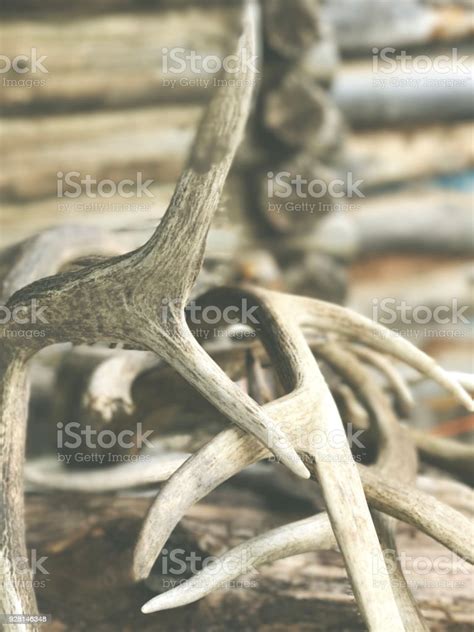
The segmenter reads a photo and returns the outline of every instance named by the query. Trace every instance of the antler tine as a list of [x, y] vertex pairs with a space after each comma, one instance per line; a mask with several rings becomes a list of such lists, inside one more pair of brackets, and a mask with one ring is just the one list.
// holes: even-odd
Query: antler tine
[[[316, 458], [321, 485], [335, 534], [344, 556], [357, 600], [364, 616], [371, 626], [384, 625], [389, 619], [394, 629], [403, 629], [394, 598], [390, 587], [383, 557], [361, 484], [347, 444], [334, 445], [328, 440], [323, 448], [308, 446], [306, 437], [300, 437], [296, 445], [303, 451]], [[273, 351], [274, 358], [284, 364], [283, 373], [287, 373], [287, 383], [294, 383], [294, 392], [287, 397], [294, 406], [304, 397], [310, 406], [305, 427], [313, 430], [319, 428], [327, 438], [332, 430], [343, 432], [342, 422], [332, 397], [307, 344], [299, 328], [291, 325], [292, 315], [279, 300], [281, 295], [255, 289], [246, 289], [245, 295], [253, 300], [260, 308], [264, 326], [262, 329], [273, 344], [267, 347]], [[369, 566], [377, 558], [381, 569], [385, 569], [385, 577], [388, 585], [380, 589], [373, 585]], [[144, 526], [145, 540], [141, 535], [136, 554], [143, 569], [143, 542], [150, 538], [150, 514]], [[170, 507], [164, 504], [165, 515], [171, 515]], [[171, 497], [170, 501], [175, 512], [176, 499]], [[161, 494], [166, 494], [166, 485]], [[218, 289], [212, 295], [220, 294]], [[192, 469], [192, 459], [188, 465]], [[293, 376], [288, 375], [292, 370]]]
[[381, 470], [396, 475], [403, 480], [412, 481], [417, 471], [417, 462], [416, 449], [408, 438], [407, 431], [400, 425], [395, 417], [389, 402], [385, 394], [372, 379], [366, 369], [352, 352], [333, 342], [318, 345], [315, 353], [320, 356], [333, 367], [358, 394], [369, 410], [377, 435], [379, 453], [377, 460]]
[[192, 455], [183, 453], [172, 453], [153, 457], [137, 462], [124, 463], [110, 467], [100, 468], [96, 471], [80, 471], [66, 470], [55, 460], [51, 462], [45, 459], [38, 459], [25, 463], [25, 479], [28, 483], [46, 488], [85, 493], [97, 493], [114, 491], [161, 482], [168, 480], [172, 475]]
[[415, 403], [414, 398], [408, 386], [400, 373], [392, 363], [389, 358], [363, 346], [358, 344], [350, 344], [350, 350], [363, 361], [377, 369], [383, 374], [394, 392], [403, 415], [408, 415], [412, 409]]
[[[185, 304], [202, 264], [206, 237], [213, 217], [217, 209], [225, 182], [237, 149], [240, 144], [248, 118], [257, 77], [257, 69], [251, 64], [240, 63], [236, 72], [227, 75], [215, 92], [200, 123], [187, 164], [179, 179], [166, 214], [147, 244], [137, 253], [140, 257], [142, 270], [149, 270], [151, 274], [159, 271], [161, 277], [173, 279], [169, 284], [172, 299], [182, 299]], [[240, 54], [243, 50], [256, 60], [260, 16], [258, 4], [253, 0], [245, 0], [242, 17], [243, 31], [236, 48], [237, 58], [242, 59]], [[175, 266], [178, 258], [180, 266]], [[162, 253], [169, 253], [167, 258]]]
[[[416, 449], [406, 430], [400, 426], [385, 394], [379, 386], [371, 380], [371, 376], [352, 351], [347, 350], [334, 343], [321, 344], [317, 350], [332, 367], [345, 378], [349, 385], [357, 391], [371, 413], [371, 417], [376, 431], [378, 448], [376, 471], [392, 476], [407, 484], [415, 482], [417, 469], [417, 454]], [[374, 520], [385, 556], [389, 556], [391, 560], [388, 570], [393, 591], [406, 629], [416, 632], [427, 632], [428, 628], [421, 612], [405, 579], [397, 553], [395, 534], [396, 523], [394, 519], [379, 512], [373, 511]]]
[[[205, 496], [218, 486], [246, 467], [272, 454], [250, 435], [246, 434], [237, 428], [231, 428], [221, 432], [194, 455], [171, 477], [159, 492], [144, 521], [135, 549], [133, 565], [133, 575], [138, 581], [147, 577], [159, 553], [174, 528], [188, 508]], [[291, 409], [290, 403], [277, 401], [265, 406], [274, 419], [286, 418]]]
[[86, 254], [99, 253], [110, 255], [116, 255], [122, 250], [116, 239], [109, 234], [100, 230], [96, 227], [72, 225], [67, 225], [44, 230], [38, 234], [12, 246], [0, 254], [0, 281], [2, 286], [0, 293], [0, 302], [6, 301], [15, 292], [24, 286], [33, 282], [40, 278], [55, 274], [58, 268], [65, 263]]
[[[405, 427], [404, 431], [410, 436], [421, 456], [425, 461], [463, 478], [469, 482], [473, 480], [474, 447], [467, 444], [431, 435], [411, 427]], [[326, 359], [341, 376], [356, 388], [367, 401], [371, 399], [377, 410], [377, 401], [375, 394], [374, 386], [368, 377], [363, 378], [365, 370], [351, 353], [335, 345], [320, 344], [317, 348], [319, 353]], [[377, 415], [381, 425], [392, 419], [393, 415], [392, 411], [385, 406], [386, 413]], [[404, 467], [405, 450], [401, 449], [398, 452], [394, 451], [389, 454], [400, 461], [399, 466]], [[405, 442], [405, 436], [401, 439]]]
[[288, 524], [271, 530], [231, 549], [217, 559], [214, 564], [209, 565], [184, 583], [168, 591], [153, 598], [142, 607], [142, 612], [146, 614], [184, 605], [194, 602], [220, 587], [225, 583], [254, 570], [262, 565], [290, 556], [320, 550], [337, 550], [337, 546], [329, 519], [325, 512], [316, 516]]
[[387, 353], [410, 365], [435, 381], [451, 393], [470, 411], [474, 410], [474, 402], [458, 380], [452, 377], [450, 373], [444, 370], [431, 358], [395, 332], [349, 309], [314, 299], [302, 297], [288, 297], [286, 301], [292, 301], [295, 316], [299, 319], [300, 324], [304, 331], [335, 332], [343, 338], [355, 339], [383, 353]]
[[[410, 487], [390, 484], [383, 480], [378, 483], [379, 487], [375, 489], [376, 479], [368, 477], [366, 468], [361, 468], [361, 476], [370, 504], [376, 509], [411, 523], [463, 556], [469, 555], [468, 548], [469, 536], [467, 531], [456, 541], [455, 530], [445, 530], [445, 521], [448, 516], [451, 523], [456, 523], [458, 529], [469, 529], [469, 522], [460, 514], [420, 492], [413, 494]], [[233, 450], [232, 442], [236, 441], [241, 435], [239, 430], [222, 432], [204, 448], [208, 461], [213, 462], [225, 448], [227, 454], [235, 452], [231, 466], [222, 463], [215, 469], [219, 471], [220, 476], [213, 475], [214, 481], [206, 480], [206, 486], [209, 490], [224, 480], [223, 470], [228, 469], [227, 475], [235, 471], [247, 463], [246, 457], [255, 459], [268, 455], [265, 450], [259, 455], [254, 451], [251, 457], [249, 453], [254, 442], [250, 436], [245, 439], [249, 442], [246, 455]], [[272, 409], [272, 416], [290, 435], [294, 434], [296, 443], [302, 451], [308, 450], [297, 431], [308, 433], [308, 425], [295, 423], [294, 415], [299, 416], [299, 412], [294, 393], [264, 407]], [[153, 605], [147, 605], [146, 612], [175, 606], [189, 601], [184, 596], [184, 584], [178, 595], [175, 589], [153, 601]], [[406, 596], [405, 605], [415, 610], [411, 621], [418, 626], [411, 629], [425, 630], [426, 626], [416, 611], [416, 607], [410, 595], [405, 592], [401, 596]], [[192, 601], [211, 590], [213, 585], [205, 582], [193, 588]], [[301, 359], [294, 351], [287, 354], [287, 364], [292, 356], [297, 366], [302, 367]], [[282, 336], [279, 326], [274, 324], [273, 331], [278, 333], [280, 338], [284, 340], [288, 339], [288, 332]], [[193, 465], [197, 463], [198, 454], [187, 462], [191, 472]], [[175, 477], [175, 489], [179, 489], [180, 474], [179, 470]], [[431, 521], [431, 506], [436, 505], [435, 520]], [[162, 547], [171, 530], [168, 525], [167, 535], [162, 539]], [[386, 432], [395, 428], [393, 424], [389, 428], [384, 426], [382, 430]], [[156, 504], [156, 516], [159, 516], [164, 507], [160, 511]], [[294, 414], [288, 415], [287, 404], [290, 411], [293, 406]], [[380, 416], [386, 410], [382, 407], [378, 409]], [[385, 539], [386, 543], [391, 545], [391, 540]], [[263, 293], [258, 292], [260, 300]], [[293, 331], [289, 338], [293, 340]], [[160, 503], [159, 495], [156, 503]], [[183, 506], [179, 510], [183, 514]], [[196, 475], [200, 468], [196, 468]], [[404, 432], [400, 427], [399, 432]]]
[[360, 470], [365, 492], [372, 507], [414, 526], [448, 548], [462, 558], [472, 564], [474, 563], [474, 553], [472, 549], [472, 543], [474, 536], [474, 530], [471, 521], [462, 514], [431, 496], [421, 491], [378, 475], [362, 466]]
[[286, 436], [267, 413], [236, 385], [198, 343], [189, 330], [183, 331], [177, 330], [172, 337], [162, 338], [158, 346], [153, 339], [149, 340], [147, 346], [153, 349], [195, 387], [225, 415], [244, 430], [252, 434], [271, 450], [280, 461], [297, 475], [303, 478], [309, 478], [310, 474]]
[[[155, 597], [144, 605], [143, 612], [149, 613], [185, 605], [205, 596], [222, 584], [244, 574], [265, 563], [300, 553], [332, 547], [326, 527], [330, 525], [329, 519], [325, 513], [298, 522], [289, 524], [257, 537], [226, 552], [217, 564], [218, 570], [216, 576], [212, 575], [205, 569], [189, 580], [161, 595]], [[429, 495], [406, 485], [395, 484], [379, 477], [376, 466], [371, 471], [365, 466], [360, 466], [360, 474], [370, 506], [378, 511], [401, 520], [415, 527], [442, 544], [470, 563], [474, 563], [471, 544], [472, 538], [472, 524], [465, 516]], [[425, 624], [420, 620], [420, 627], [408, 627], [409, 630], [426, 630]], [[310, 542], [307, 538], [308, 528], [314, 537]], [[446, 529], [446, 521], [450, 521], [450, 527]], [[186, 593], [190, 585], [190, 594]], [[220, 436], [230, 431], [224, 431]]]

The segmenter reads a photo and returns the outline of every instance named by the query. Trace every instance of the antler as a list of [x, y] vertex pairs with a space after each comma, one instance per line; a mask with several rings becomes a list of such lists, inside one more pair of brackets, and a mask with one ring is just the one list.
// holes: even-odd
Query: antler
[[[34, 597], [17, 575], [14, 559], [25, 552], [24, 534], [22, 477], [27, 394], [26, 367], [28, 359], [43, 347], [65, 341], [90, 344], [99, 341], [129, 344], [133, 347], [153, 351], [173, 366], [230, 420], [252, 434], [271, 448], [277, 457], [298, 475], [309, 477], [308, 471], [283, 433], [260, 407], [231, 381], [197, 343], [186, 324], [184, 309], [202, 262], [207, 232], [218, 205], [223, 186], [242, 135], [251, 105], [255, 71], [245, 64], [217, 90], [203, 118], [187, 165], [178, 182], [168, 210], [154, 234], [144, 246], [127, 254], [105, 260], [76, 271], [41, 279], [16, 292], [8, 301], [9, 309], [22, 308], [30, 321], [33, 299], [47, 316], [43, 336], [29, 339], [24, 334], [27, 325], [11, 321], [2, 326], [0, 334], [5, 341], [0, 354], [3, 381], [0, 403], [1, 490], [2, 506], [0, 529], [0, 561], [7, 586], [1, 599], [4, 611], [18, 614], [35, 612]], [[245, 49], [251, 54], [255, 53], [258, 12], [254, 2], [247, 2], [243, 17], [243, 34], [239, 40], [237, 54]], [[166, 318], [159, 318], [165, 304], [169, 307]], [[38, 274], [44, 273], [44, 266], [38, 266]]]
[[[357, 566], [363, 556], [356, 557], [344, 537], [352, 528], [346, 512], [339, 526], [337, 520], [343, 516], [333, 509], [337, 503], [350, 513], [341, 496], [349, 497], [359, 519], [364, 515], [358, 496], [347, 493], [347, 486], [353, 484], [345, 450], [335, 468], [328, 467], [329, 457], [338, 454], [326, 445], [321, 449], [312, 445], [311, 437], [316, 428], [328, 431], [327, 421], [335, 412], [314, 360], [310, 355], [298, 324], [315, 337], [342, 331], [345, 339], [372, 341], [376, 333], [374, 346], [422, 369], [455, 394], [463, 402], [471, 402], [466, 392], [426, 356], [400, 338], [388, 338], [391, 334], [382, 327], [347, 310], [317, 301], [253, 289], [244, 291], [244, 296], [260, 306], [259, 319], [262, 335], [285, 387], [293, 389], [291, 393], [266, 405], [271, 415], [292, 438], [298, 451], [314, 459], [313, 474], [321, 483], [336, 540], [343, 553], [359, 606], [370, 629], [393, 629], [398, 625], [401, 629], [426, 630], [426, 626], [397, 565], [389, 579], [384, 565], [378, 566], [385, 578], [374, 586], [370, 570], [365, 576]], [[397, 423], [382, 392], [371, 384], [370, 378], [355, 355], [330, 342], [316, 346], [316, 352], [344, 373], [352, 387], [360, 393], [371, 413], [378, 434], [379, 458], [374, 474], [361, 467], [360, 473], [368, 502], [375, 509], [411, 523], [467, 559], [473, 560], [469, 544], [472, 528], [467, 518], [409, 486], [416, 472], [416, 456], [406, 433]], [[186, 462], [170, 479], [160, 492], [146, 519], [136, 550], [135, 569], [137, 577], [143, 577], [149, 572], [158, 553], [167, 540], [173, 528], [187, 509], [221, 483], [252, 463], [269, 456], [267, 452], [237, 429], [229, 429], [221, 433]], [[327, 525], [319, 515], [312, 523], [317, 529], [314, 539], [308, 537], [308, 521], [291, 525], [290, 529], [277, 530], [250, 543], [250, 557], [256, 564], [300, 551], [328, 542]], [[188, 603], [211, 591], [221, 582], [233, 578], [222, 570], [217, 574], [206, 571], [178, 587], [153, 599], [143, 607], [148, 612]], [[376, 516], [384, 548], [394, 549], [393, 526], [384, 517]], [[390, 579], [404, 622], [382, 620], [390, 602]], [[217, 305], [234, 300], [234, 291], [216, 290], [207, 294], [204, 301]], [[361, 535], [357, 545], [369, 546], [371, 553], [381, 551], [378, 541], [374, 544], [370, 530]], [[386, 591], [376, 594], [379, 583], [385, 587]], [[240, 551], [227, 553], [235, 561]], [[315, 319], [319, 307], [323, 315]], [[396, 476], [397, 484], [387, 477]]]

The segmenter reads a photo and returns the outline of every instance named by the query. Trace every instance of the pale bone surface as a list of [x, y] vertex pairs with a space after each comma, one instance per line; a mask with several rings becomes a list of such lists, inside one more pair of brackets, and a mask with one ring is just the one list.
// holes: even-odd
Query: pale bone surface
[[[15, 561], [26, 554], [24, 535], [23, 468], [28, 392], [27, 361], [44, 346], [66, 341], [90, 344], [95, 342], [124, 343], [132, 347], [152, 351], [178, 371], [236, 426], [224, 431], [185, 462], [167, 482], [149, 512], [137, 545], [133, 570], [136, 580], [146, 577], [169, 534], [187, 508], [240, 469], [271, 454], [301, 477], [314, 476], [321, 486], [327, 513], [266, 535], [249, 544], [257, 563], [319, 547], [336, 546], [341, 550], [359, 609], [370, 631], [427, 629], [398, 567], [387, 570], [381, 547], [394, 548], [393, 522], [382, 513], [411, 523], [471, 562], [472, 527], [465, 517], [412, 486], [417, 457], [408, 435], [398, 428], [382, 396], [370, 388], [356, 357], [343, 347], [353, 340], [404, 361], [440, 383], [471, 409], [471, 400], [459, 383], [403, 339], [395, 337], [365, 318], [324, 302], [254, 289], [216, 290], [204, 298], [216, 304], [246, 297], [258, 306], [262, 337], [288, 395], [260, 407], [225, 375], [196, 341], [186, 323], [184, 310], [202, 262], [206, 236], [250, 110], [255, 75], [248, 69], [232, 79], [242, 79], [244, 83], [220, 88], [212, 99], [202, 121], [187, 165], [181, 176], [166, 215], [151, 238], [137, 250], [88, 265], [76, 271], [41, 279], [52, 271], [40, 256], [37, 262], [23, 252], [16, 264], [17, 282], [6, 269], [7, 289], [16, 290], [18, 283], [33, 283], [15, 292], [6, 305], [11, 309], [22, 306], [31, 311], [33, 299], [47, 311], [46, 336], [30, 340], [20, 334], [27, 326], [11, 321], [2, 326], [0, 417], [1, 469], [0, 563], [4, 585], [0, 603], [3, 613], [35, 613], [35, 596], [22, 579]], [[348, 444], [313, 446], [307, 440], [315, 428], [326, 434], [343, 428], [339, 412], [304, 334], [329, 335], [329, 343], [320, 348], [321, 356], [344, 372], [372, 410], [379, 446], [379, 458], [374, 469], [355, 466]], [[143, 610], [151, 611], [193, 601], [214, 588], [205, 578], [203, 582], [192, 581], [148, 603]], [[238, 46], [253, 53], [256, 49], [258, 18], [256, 7], [250, 2], [245, 10], [243, 34]], [[165, 323], [156, 318], [161, 304], [171, 298], [173, 306]], [[22, 256], [34, 265], [27, 273], [21, 265]], [[377, 583], [373, 582], [372, 565], [380, 569]], [[32, 624], [17, 626], [24, 631], [38, 629]], [[63, 251], [57, 258], [58, 269], [67, 256]]]

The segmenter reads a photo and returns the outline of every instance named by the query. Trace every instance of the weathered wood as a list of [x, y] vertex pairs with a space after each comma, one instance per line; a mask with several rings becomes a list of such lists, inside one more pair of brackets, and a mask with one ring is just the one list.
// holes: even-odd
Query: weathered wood
[[[3, 88], [0, 103], [4, 112], [57, 111], [104, 107], [124, 107], [165, 102], [209, 100], [210, 86], [217, 74], [199, 66], [199, 70], [183, 58], [185, 54], [212, 55], [220, 59], [229, 52], [229, 40], [238, 28], [240, 11], [228, 6], [204, 11], [195, 7], [168, 11], [81, 17], [74, 19], [57, 17], [44, 20], [8, 20], [2, 29], [2, 51], [11, 59], [20, 54], [28, 54], [34, 44], [37, 57], [47, 56], [42, 63], [47, 72], [40, 67], [34, 72], [17, 73], [12, 70], [2, 76]], [[179, 65], [169, 55], [177, 48], [174, 53], [179, 59]], [[63, 51], [67, 41], [67, 56]], [[174, 75], [173, 69], [181, 71]]]
[[[296, 558], [287, 558], [259, 568], [259, 573], [242, 578], [241, 589], [229, 587], [185, 608], [146, 617], [138, 614], [140, 605], [152, 594], [146, 585], [133, 585], [127, 577], [130, 551], [127, 544], [133, 541], [149, 502], [148, 498], [126, 495], [122, 497], [98, 496], [94, 498], [74, 495], [36, 493], [27, 497], [28, 546], [37, 550], [39, 556], [47, 556], [44, 566], [49, 573], [44, 587], [37, 591], [41, 611], [52, 614], [52, 630], [79, 629], [85, 625], [95, 629], [100, 625], [104, 631], [135, 629], [153, 630], [178, 629], [255, 629], [259, 626], [277, 632], [285, 625], [311, 630], [326, 630], [331, 623], [339, 629], [362, 630], [339, 555], [327, 552], [307, 553]], [[192, 509], [181, 523], [168, 546], [205, 558], [221, 554], [230, 547], [286, 520], [304, 516], [307, 510], [287, 497], [285, 501], [285, 515], [268, 507], [265, 493], [245, 492], [226, 486], [220, 493]], [[407, 564], [409, 580], [433, 630], [464, 632], [471, 621], [469, 602], [469, 587], [473, 577], [453, 569], [440, 578], [434, 570], [419, 577]], [[411, 527], [400, 525], [398, 543], [404, 555], [425, 559], [428, 564], [446, 552]], [[440, 480], [424, 481], [441, 501], [453, 503], [464, 511], [472, 509], [471, 500], [463, 504], [462, 490], [445, 487]], [[165, 567], [159, 561], [151, 580], [155, 589], [166, 580], [181, 580], [183, 576], [169, 573], [167, 577], [158, 572]], [[190, 576], [191, 568], [188, 562], [184, 577]]]
[[333, 26], [339, 47], [347, 54], [370, 51], [372, 47], [383, 47], [421, 46], [430, 42], [444, 40], [450, 41], [469, 37], [472, 33], [472, 4], [465, 0], [442, 0], [438, 3], [421, 0], [402, 0], [398, 3], [375, 0], [332, 0], [323, 4], [321, 10], [321, 19], [329, 21]]
[[474, 151], [470, 140], [474, 128], [470, 122], [441, 125], [423, 125], [410, 130], [388, 128], [374, 131], [358, 132], [348, 135], [346, 146], [346, 169], [353, 172], [355, 179], [363, 177], [364, 183], [362, 188], [371, 189], [399, 182], [409, 181], [467, 170], [474, 165]]
[[[198, 120], [201, 110], [197, 107], [179, 107], [92, 114], [70, 117], [58, 117], [29, 121], [23, 119], [11, 120], [2, 137], [11, 158], [0, 174], [0, 189], [3, 198], [2, 223], [23, 213], [42, 215], [49, 206], [52, 212], [70, 213], [102, 202], [105, 210], [114, 205], [126, 213], [126, 205], [146, 208], [144, 214], [154, 207], [158, 197], [158, 208], [163, 208], [159, 189], [168, 185], [176, 180], [194, 134], [193, 124]], [[354, 173], [354, 179], [363, 178], [365, 188], [371, 188], [397, 182], [465, 170], [474, 164], [474, 155], [470, 138], [472, 126], [468, 123], [424, 126], [409, 131], [388, 129], [348, 134], [345, 162], [338, 167]], [[79, 180], [90, 174], [95, 180], [110, 179], [117, 184], [124, 177], [136, 182], [140, 172], [143, 182], [150, 178], [154, 182], [149, 188], [153, 197], [143, 195], [139, 198], [87, 198], [85, 187], [81, 187], [83, 197], [57, 199], [58, 173], [80, 172], [69, 177], [76, 187]], [[313, 165], [318, 154], [312, 141], [321, 139], [324, 149], [337, 143], [338, 139], [321, 129], [311, 137], [306, 162]], [[306, 124], [299, 130], [296, 121], [288, 109], [289, 122], [295, 122], [287, 133], [298, 142]], [[269, 159], [262, 153], [251, 154], [252, 169], [262, 169], [262, 162]], [[44, 196], [44, 201], [37, 205], [15, 206]], [[64, 190], [75, 194], [75, 189], [67, 185], [63, 176]], [[278, 162], [270, 167], [274, 173], [280, 171]], [[299, 163], [305, 163], [304, 155], [298, 158]], [[241, 157], [249, 167], [248, 156]], [[6, 207], [7, 200], [17, 203]], [[91, 192], [96, 193], [96, 185]]]
[[[356, 127], [380, 127], [393, 125], [410, 126], [425, 124], [429, 122], [471, 119], [471, 102], [473, 63], [472, 56], [468, 55], [468, 59], [458, 66], [453, 61], [452, 68], [437, 69], [431, 65], [428, 71], [412, 69], [403, 69], [397, 64], [394, 70], [387, 66], [385, 72], [380, 69], [385, 65], [379, 61], [379, 69], [374, 68], [374, 62], [356, 62], [344, 65], [343, 72], [337, 73], [330, 93], [344, 115]], [[462, 57], [462, 47], [458, 56]]]

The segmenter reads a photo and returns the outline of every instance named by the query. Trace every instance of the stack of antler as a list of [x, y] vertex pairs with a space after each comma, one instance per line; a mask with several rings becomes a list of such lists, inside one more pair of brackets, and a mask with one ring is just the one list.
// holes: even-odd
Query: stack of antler
[[[287, 394], [261, 407], [228, 377], [197, 342], [186, 322], [185, 308], [202, 262], [206, 236], [251, 107], [253, 70], [245, 68], [238, 79], [217, 90], [203, 118], [187, 165], [179, 180], [166, 215], [151, 238], [142, 247], [123, 255], [87, 262], [78, 269], [45, 278], [54, 263], [58, 269], [72, 254], [59, 248], [47, 258], [20, 249], [14, 253], [16, 279], [27, 285], [10, 296], [6, 306], [31, 314], [33, 298], [47, 316], [43, 337], [28, 339], [21, 334], [29, 326], [12, 321], [2, 325], [0, 422], [1, 466], [0, 564], [3, 580], [1, 611], [12, 614], [35, 613], [35, 594], [22, 580], [14, 560], [25, 555], [23, 512], [23, 467], [28, 395], [26, 366], [34, 354], [48, 345], [68, 341], [74, 344], [121, 343], [138, 350], [148, 350], [165, 360], [235, 425], [220, 433], [181, 465], [161, 490], [146, 519], [135, 552], [133, 572], [136, 581], [146, 577], [167, 538], [187, 508], [241, 469], [272, 454], [303, 479], [312, 476], [320, 485], [328, 512], [276, 529], [226, 553], [227, 558], [238, 558], [242, 547], [251, 554], [245, 560], [254, 565], [317, 548], [340, 548], [360, 611], [371, 631], [423, 630], [427, 628], [397, 564], [386, 566], [382, 549], [395, 550], [393, 517], [409, 522], [472, 563], [472, 527], [464, 516], [414, 488], [417, 438], [398, 424], [383, 390], [371, 381], [364, 365], [373, 364], [381, 368], [405, 405], [410, 397], [385, 354], [406, 362], [443, 386], [470, 409], [473, 403], [459, 382], [407, 342], [349, 310], [316, 300], [289, 296], [255, 288], [216, 289], [203, 296], [201, 302], [218, 306], [238, 303], [243, 297], [257, 307], [259, 333]], [[372, 467], [356, 466], [348, 444], [329, 440], [333, 431], [344, 431], [340, 414], [318, 364], [322, 359], [344, 378], [346, 402], [355, 412], [358, 398], [369, 411], [378, 456]], [[192, 602], [230, 577], [222, 564], [217, 574], [207, 569], [182, 585], [148, 602], [143, 609], [146, 613]], [[239, 48], [255, 52], [257, 15], [254, 4], [247, 5]], [[178, 463], [156, 465], [155, 480], [168, 476]], [[11, 292], [17, 288], [17, 281], [5, 272]], [[166, 319], [159, 319], [164, 300], [169, 306]], [[372, 566], [379, 568], [378, 582], [373, 581]], [[328, 440], [312, 441], [315, 430]], [[149, 470], [135, 480], [150, 480]], [[34, 625], [24, 625], [19, 629], [34, 630]], [[101, 250], [108, 255], [110, 243]], [[241, 565], [234, 575], [246, 571]]]

